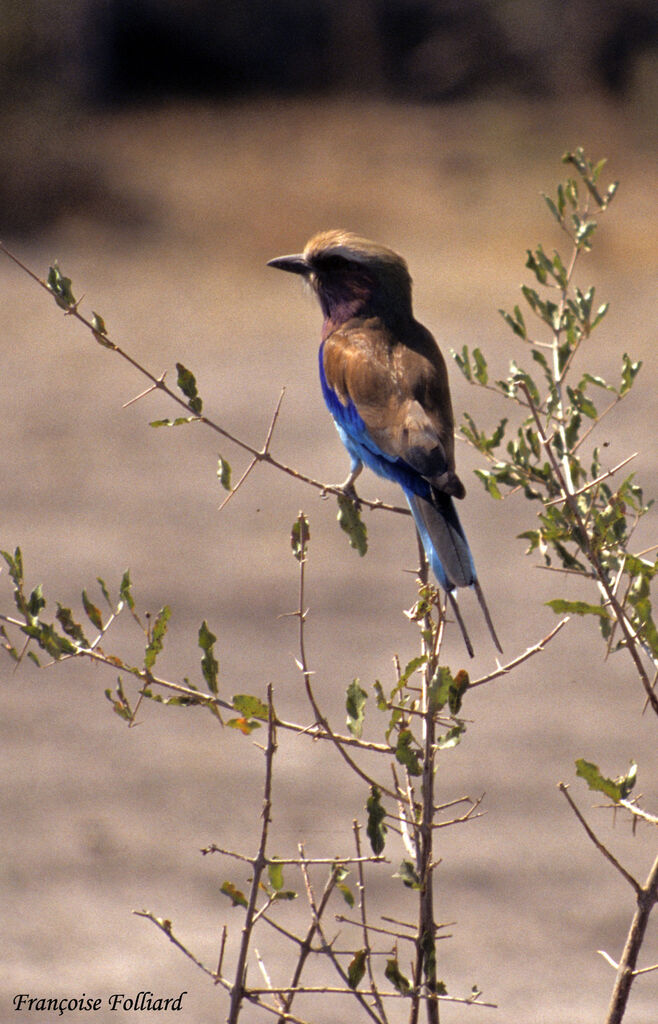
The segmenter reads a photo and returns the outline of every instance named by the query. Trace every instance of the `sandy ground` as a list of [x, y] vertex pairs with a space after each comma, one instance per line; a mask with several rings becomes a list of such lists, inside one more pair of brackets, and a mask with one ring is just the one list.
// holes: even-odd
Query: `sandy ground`
[[[266, 268], [266, 259], [298, 248], [321, 227], [344, 226], [388, 243], [407, 256], [415, 281], [416, 309], [447, 349], [479, 344], [498, 374], [523, 353], [495, 311], [516, 302], [526, 246], [560, 244], [538, 194], [558, 180], [563, 149], [582, 142], [593, 155], [607, 155], [623, 186], [582, 276], [613, 307], [582, 367], [616, 376], [623, 350], [647, 362], [634, 399], [601, 428], [611, 464], [638, 449], [637, 473], [649, 492], [657, 458], [646, 434], [655, 417], [655, 147], [642, 112], [584, 102], [563, 113], [545, 106], [467, 105], [448, 109], [264, 102], [213, 108], [140, 110], [90, 123], [87, 147], [124, 203], [64, 220], [48, 236], [14, 243], [41, 275], [56, 257], [88, 310], [101, 312], [113, 337], [157, 374], [181, 361], [194, 370], [208, 413], [240, 438], [261, 445], [282, 386], [287, 389], [274, 439], [274, 452], [289, 464], [329, 482], [344, 478], [347, 461], [321, 401], [315, 375], [319, 312], [292, 282]], [[301, 507], [310, 515], [312, 539], [307, 586], [309, 657], [326, 712], [342, 728], [345, 688], [352, 679], [392, 681], [392, 657], [411, 658], [417, 638], [402, 611], [413, 601], [415, 541], [407, 519], [369, 514], [370, 554], [359, 560], [335, 525], [335, 504], [261, 466], [219, 515], [218, 453], [231, 462], [236, 480], [248, 463], [243, 452], [199, 426], [153, 431], [147, 421], [177, 412], [158, 396], [121, 408], [145, 386], [134, 370], [103, 349], [6, 261], [1, 262], [3, 549], [22, 546], [29, 586], [42, 581], [47, 599], [80, 609], [80, 591], [102, 576], [113, 589], [129, 565], [140, 610], [172, 606], [172, 624], [157, 670], [171, 680], [200, 679], [195, 632], [204, 617], [217, 635], [222, 693], [263, 692], [273, 682], [279, 714], [310, 723], [296, 664], [297, 565], [289, 552], [289, 528]], [[0, 1019], [22, 1021], [10, 1003], [15, 994], [66, 996], [187, 992], [181, 1013], [143, 1014], [139, 1019], [203, 1024], [226, 1017], [226, 997], [151, 925], [130, 912], [144, 907], [173, 921], [176, 933], [211, 968], [216, 965], [223, 923], [230, 928], [227, 959], [233, 954], [242, 920], [218, 889], [226, 877], [245, 886], [247, 870], [198, 851], [209, 842], [253, 852], [260, 818], [263, 757], [252, 742], [198, 710], [144, 706], [139, 728], [127, 730], [102, 696], [115, 674], [71, 662], [39, 672], [26, 661], [17, 671], [2, 662], [2, 874]], [[439, 949], [441, 975], [456, 995], [478, 985], [499, 1010], [444, 1008], [441, 1021], [495, 1020], [509, 1024], [591, 1024], [604, 1018], [614, 974], [596, 950], [618, 957], [633, 909], [631, 891], [588, 842], [555, 785], [564, 778], [615, 853], [643, 879], [653, 857], [649, 835], [609, 816], [574, 777], [573, 760], [584, 755], [615, 775], [636, 758], [647, 809], [658, 812], [656, 721], [642, 711], [640, 687], [620, 655], [605, 663], [593, 626], [574, 621], [542, 656], [469, 697], [469, 734], [441, 760], [439, 790], [444, 799], [485, 794], [485, 817], [438, 834], [437, 918], [455, 923]], [[556, 621], [543, 602], [564, 591], [560, 579], [533, 567], [516, 535], [532, 526], [535, 511], [518, 499], [494, 504], [471, 474], [479, 461], [462, 443], [457, 454], [469, 491], [462, 516], [509, 659], [546, 634]], [[350, 853], [352, 818], [363, 820], [364, 787], [348, 776], [331, 749], [282, 736], [276, 760], [273, 846], [278, 855]], [[388, 878], [401, 854], [391, 842], [392, 867], [373, 877], [370, 912], [413, 916], [407, 892]], [[658, 974], [637, 982], [625, 1024], [653, 1024], [658, 1018]], [[492, 423], [502, 412], [453, 371], [454, 407]], [[483, 675], [495, 662], [474, 602], [466, 595], [462, 604], [477, 646], [472, 675]], [[290, 977], [281, 940], [265, 930], [256, 942], [276, 982]], [[357, 1019], [350, 1004], [314, 1001], [297, 1009], [316, 1022]], [[129, 621], [117, 624], [106, 646], [139, 661], [140, 635]], [[361, 484], [366, 496], [395, 499], [395, 490], [372, 477]], [[136, 1013], [104, 1010], [90, 1016], [97, 1023], [135, 1021]], [[455, 670], [465, 658], [453, 629], [444, 653]], [[642, 964], [658, 961], [658, 927], [651, 924]], [[303, 896], [281, 918], [299, 924], [306, 914]], [[3, 573], [1, 611], [11, 613], [10, 583]], [[271, 1018], [247, 1008], [247, 1022]], [[28, 1021], [63, 1019], [32, 1013]]]

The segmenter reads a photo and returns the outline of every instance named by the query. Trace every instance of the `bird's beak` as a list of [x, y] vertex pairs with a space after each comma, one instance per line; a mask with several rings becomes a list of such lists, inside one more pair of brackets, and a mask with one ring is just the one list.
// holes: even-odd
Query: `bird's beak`
[[311, 269], [303, 254], [294, 254], [278, 257], [268, 261], [267, 265], [274, 268], [304, 276], [306, 276], [310, 273]]

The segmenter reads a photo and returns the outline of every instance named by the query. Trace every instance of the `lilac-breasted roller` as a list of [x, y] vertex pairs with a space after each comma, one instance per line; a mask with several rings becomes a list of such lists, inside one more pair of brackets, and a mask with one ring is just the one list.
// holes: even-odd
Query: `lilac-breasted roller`
[[351, 471], [342, 488], [355, 497], [354, 483], [364, 465], [401, 485], [434, 575], [448, 596], [471, 656], [472, 646], [456, 601], [456, 587], [474, 587], [496, 647], [501, 650], [478, 580], [471, 552], [452, 499], [465, 497], [465, 487], [455, 472], [454, 422], [446, 365], [433, 336], [413, 315], [411, 280], [405, 260], [392, 250], [343, 230], [330, 230], [313, 236], [302, 253], [272, 259], [268, 265], [304, 276], [318, 296], [324, 320], [318, 363], [323, 396], [351, 459]]

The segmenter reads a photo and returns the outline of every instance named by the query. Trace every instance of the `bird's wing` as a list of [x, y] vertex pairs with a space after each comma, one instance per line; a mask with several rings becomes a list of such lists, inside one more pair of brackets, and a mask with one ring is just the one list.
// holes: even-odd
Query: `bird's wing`
[[438, 490], [459, 497], [463, 497], [464, 489], [454, 471], [453, 433], [454, 429], [445, 365], [432, 339], [433, 350], [429, 348], [429, 356], [405, 345], [391, 344], [390, 336], [382, 329], [371, 325], [334, 332], [324, 343], [323, 371], [326, 384], [340, 402], [344, 411], [338, 409], [341, 426], [353, 435], [359, 433], [357, 440], [375, 454], [394, 462], [399, 460]]

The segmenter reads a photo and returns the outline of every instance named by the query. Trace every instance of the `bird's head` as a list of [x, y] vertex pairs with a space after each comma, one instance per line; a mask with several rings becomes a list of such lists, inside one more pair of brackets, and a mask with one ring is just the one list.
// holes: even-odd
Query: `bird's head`
[[311, 286], [318, 296], [326, 320], [335, 328], [352, 317], [378, 315], [385, 318], [393, 316], [411, 316], [411, 280], [405, 260], [392, 250], [352, 233], [340, 230], [332, 230], [318, 233], [310, 239], [302, 253], [279, 257], [268, 262], [269, 266], [301, 275]]

